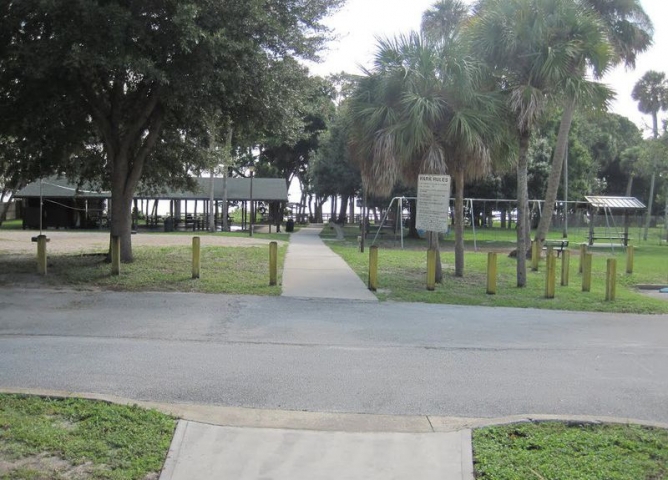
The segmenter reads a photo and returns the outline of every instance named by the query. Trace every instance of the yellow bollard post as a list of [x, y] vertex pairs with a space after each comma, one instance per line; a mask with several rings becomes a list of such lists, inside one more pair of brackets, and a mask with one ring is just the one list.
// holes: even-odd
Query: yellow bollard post
[[584, 258], [582, 261], [583, 272], [582, 279], [582, 292], [590, 292], [591, 288], [592, 261], [592, 257], [593, 257], [591, 253], [585, 253]]
[[488, 252], [487, 275], [487, 288], [486, 293], [492, 295], [496, 294], [497, 290], [497, 254], [492, 252]]
[[37, 253], [38, 273], [41, 275], [47, 275], [47, 237], [44, 235], [40, 235], [36, 237], [37, 245]]
[[616, 258], [607, 258], [606, 284], [606, 292], [605, 301], [614, 301], [616, 296]]
[[627, 274], [631, 274], [633, 273], [634, 265], [634, 247], [632, 246], [628, 246], [627, 249], [627, 253], [626, 272]]
[[579, 268], [578, 273], [581, 274], [583, 273], [583, 264], [585, 256], [587, 252], [587, 243], [583, 243], [579, 245], [581, 246], [580, 247]]
[[369, 264], [368, 285], [368, 289], [375, 292], [378, 286], [378, 246], [371, 246], [369, 250]]
[[277, 249], [277, 242], [271, 241], [269, 247], [270, 280], [269, 285], [273, 286], [277, 285], [277, 262], [278, 258]]
[[531, 260], [531, 267], [532, 271], [538, 271], [539, 267], [540, 254], [539, 243], [535, 240], [531, 242], [531, 253], [532, 251]]
[[200, 237], [192, 237], [192, 279], [200, 279], [201, 254], [201, 244]]
[[569, 284], [570, 257], [570, 251], [564, 250], [562, 254], [561, 280], [561, 286], [568, 286]]
[[553, 253], [554, 252], [548, 250], [548, 253], [546, 259], [546, 273], [545, 294], [545, 298], [549, 299], [553, 299], [555, 296], [556, 272], [556, 258]]
[[427, 253], [427, 291], [435, 291], [436, 261], [436, 253], [435, 249], [429, 249]]
[[120, 236], [115, 235], [111, 239], [111, 273], [114, 277], [120, 275]]

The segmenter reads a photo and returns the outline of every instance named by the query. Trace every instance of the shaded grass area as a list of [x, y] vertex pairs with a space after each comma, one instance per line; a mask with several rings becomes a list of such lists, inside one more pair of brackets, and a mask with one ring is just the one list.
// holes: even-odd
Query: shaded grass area
[[9, 230], [18, 230], [22, 229], [23, 221], [19, 219], [17, 220], [6, 220], [2, 222], [2, 225], [0, 225], [0, 229]]
[[[479, 253], [467, 248], [464, 277], [454, 277], [454, 252], [445, 250], [450, 247], [446, 241], [442, 248], [441, 256], [445, 280], [432, 292], [426, 291], [426, 242], [405, 239], [405, 250], [399, 249], [394, 240], [383, 240], [379, 242], [378, 299], [385, 300], [432, 303], [591, 311], [641, 313], [668, 313], [668, 301], [645, 296], [634, 287], [639, 284], [668, 284], [668, 246], [646, 245], [636, 248], [634, 274], [625, 274], [626, 254], [618, 247], [613, 253], [610, 249], [594, 250], [591, 292], [585, 293], [581, 292], [582, 280], [578, 273], [579, 259], [578, 249], [571, 249], [569, 286], [560, 286], [561, 259], [557, 259], [556, 286], [556, 299], [545, 299], [545, 262], [543, 258], [538, 272], [527, 271], [527, 287], [520, 289], [516, 287], [516, 259], [508, 257], [507, 253], [512, 249], [512, 244], [491, 242], [479, 246]], [[368, 252], [359, 253], [356, 240], [347, 239], [343, 241], [327, 241], [328, 245], [346, 261], [366, 283], [368, 275]], [[614, 302], [605, 301], [606, 260], [612, 257], [617, 258], [617, 296]], [[497, 295], [486, 295], [487, 251], [498, 251]]]
[[521, 479], [550, 480], [659, 480], [668, 478], [668, 431], [631, 425], [598, 425], [588, 424], [574, 425], [555, 422], [517, 424], [479, 429], [473, 432], [474, 463], [476, 478], [480, 480], [517, 480]]
[[280, 280], [287, 245], [278, 247], [279, 286], [269, 287], [269, 247], [225, 247], [205, 246], [201, 247], [201, 273], [199, 279], [192, 279], [192, 255], [190, 247], [135, 247], [133, 251], [135, 260], [132, 264], [122, 264], [120, 276], [110, 275], [111, 268], [104, 255], [62, 255], [50, 256], [48, 262], [48, 274], [45, 278], [36, 274], [36, 262], [34, 257], [9, 257], [0, 259], [0, 283], [30, 282], [47, 286], [68, 286], [78, 288], [99, 288], [123, 291], [166, 291], [266, 295], [281, 295]]
[[166, 415], [134, 406], [124, 406], [79, 399], [56, 399], [28, 396], [0, 394], [0, 480], [59, 479], [79, 478], [125, 480], [157, 478], [169, 448], [176, 423], [174, 419]]

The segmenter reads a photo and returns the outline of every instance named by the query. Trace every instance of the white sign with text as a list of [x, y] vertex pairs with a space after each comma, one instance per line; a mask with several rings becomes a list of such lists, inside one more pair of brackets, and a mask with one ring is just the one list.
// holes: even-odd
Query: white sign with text
[[418, 180], [417, 214], [416, 223], [416, 229], [435, 232], [447, 232], [448, 228], [448, 220], [451, 186], [451, 177], [447, 175], [419, 175]]

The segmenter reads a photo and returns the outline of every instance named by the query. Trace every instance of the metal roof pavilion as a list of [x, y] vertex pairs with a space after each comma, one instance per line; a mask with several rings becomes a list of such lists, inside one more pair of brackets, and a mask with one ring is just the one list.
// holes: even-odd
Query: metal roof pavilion
[[[41, 195], [47, 198], [59, 198], [104, 199], [112, 197], [109, 191], [101, 191], [90, 185], [85, 185], [80, 188], [74, 183], [65, 178], [50, 177], [42, 180]], [[183, 200], [209, 200], [210, 178], [198, 178], [193, 179], [198, 183], [194, 191], [185, 191], [169, 190], [153, 193], [136, 192], [134, 197], [138, 199]], [[254, 178], [252, 200], [257, 201], [288, 201], [288, 193], [285, 180], [272, 178]], [[250, 191], [251, 178], [231, 178], [227, 178], [227, 197], [229, 201], [247, 201], [251, 200]], [[16, 198], [34, 198], [40, 196], [40, 182], [36, 181], [28, 185], [13, 196]], [[219, 200], [223, 198], [223, 178], [214, 178], [214, 199]]]
[[646, 208], [645, 205], [634, 197], [608, 196], [585, 196], [585, 198], [590, 205], [595, 208], [631, 210], [641, 210]]

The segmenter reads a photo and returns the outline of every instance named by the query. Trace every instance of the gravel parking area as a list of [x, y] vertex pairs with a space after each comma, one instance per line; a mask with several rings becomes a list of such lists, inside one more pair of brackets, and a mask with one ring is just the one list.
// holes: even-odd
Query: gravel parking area
[[[109, 231], [97, 232], [50, 230], [45, 233], [50, 240], [47, 249], [50, 254], [75, 254], [98, 253], [106, 251], [109, 245]], [[0, 231], [0, 255], [30, 255], [36, 253], [36, 244], [30, 240], [39, 234], [35, 231], [13, 230]], [[132, 235], [132, 246], [191, 246], [192, 237], [197, 235], [147, 233], [139, 233]], [[255, 238], [234, 237], [221, 235], [201, 235], [201, 247], [214, 246], [251, 247], [268, 245], [271, 240]]]

